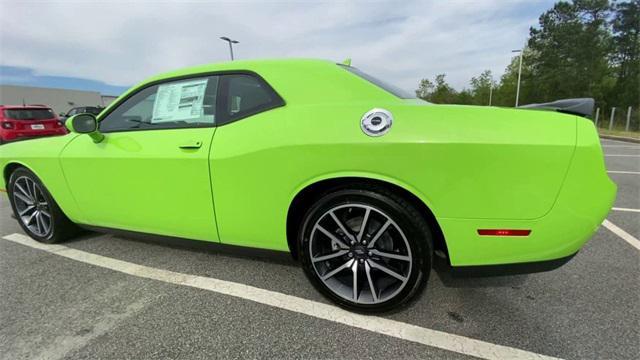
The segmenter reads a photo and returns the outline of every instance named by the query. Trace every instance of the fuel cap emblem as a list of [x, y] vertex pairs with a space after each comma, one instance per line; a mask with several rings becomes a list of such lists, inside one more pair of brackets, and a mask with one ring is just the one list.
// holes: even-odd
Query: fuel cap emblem
[[387, 110], [378, 108], [375, 108], [365, 113], [361, 120], [361, 128], [364, 133], [370, 136], [376, 137], [381, 136], [387, 133], [390, 129], [392, 125], [393, 121], [393, 117], [391, 113]]

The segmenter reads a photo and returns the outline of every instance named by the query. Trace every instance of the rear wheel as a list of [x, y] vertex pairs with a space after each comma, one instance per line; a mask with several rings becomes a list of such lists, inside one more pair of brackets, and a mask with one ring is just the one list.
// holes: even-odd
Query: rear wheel
[[320, 198], [305, 215], [299, 236], [301, 260], [306, 274], [319, 291], [341, 306], [353, 310], [365, 312], [379, 312], [386, 311], [405, 303], [417, 294], [425, 285], [430, 272], [432, 255], [431, 234], [428, 224], [414, 207], [402, 198], [382, 189], [364, 190], [346, 189], [332, 192]]
[[8, 185], [8, 192], [11, 205], [16, 218], [23, 229], [29, 236], [38, 241], [46, 243], [53, 243], [61, 241], [73, 236], [76, 232], [77, 228], [66, 216], [61, 210], [53, 199], [48, 191], [35, 174], [27, 169], [21, 167], [12, 172]]

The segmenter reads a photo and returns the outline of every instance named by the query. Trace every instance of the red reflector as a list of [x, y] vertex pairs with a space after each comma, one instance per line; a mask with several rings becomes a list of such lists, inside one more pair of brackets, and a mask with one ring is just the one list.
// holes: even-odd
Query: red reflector
[[478, 229], [478, 234], [484, 236], [528, 236], [531, 232], [531, 230], [513, 229]]

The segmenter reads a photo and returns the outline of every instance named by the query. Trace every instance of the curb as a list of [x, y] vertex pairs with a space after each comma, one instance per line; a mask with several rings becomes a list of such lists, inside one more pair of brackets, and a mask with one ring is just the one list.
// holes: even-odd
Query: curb
[[640, 139], [627, 137], [617, 136], [611, 135], [607, 135], [599, 134], [599, 137], [602, 138], [606, 139], [622, 141], [634, 143], [639, 143], [640, 145]]

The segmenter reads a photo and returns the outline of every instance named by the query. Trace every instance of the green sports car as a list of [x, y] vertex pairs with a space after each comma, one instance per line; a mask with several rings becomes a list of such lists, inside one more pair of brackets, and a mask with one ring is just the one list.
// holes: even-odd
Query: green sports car
[[592, 122], [585, 118], [584, 103], [564, 105], [542, 104], [529, 109], [432, 105], [344, 64], [315, 60], [265, 60], [232, 62], [194, 67], [157, 76], [133, 87], [97, 116], [82, 113], [67, 120], [70, 135], [7, 144], [0, 147], [1, 189], [6, 189], [13, 211], [24, 231], [38, 241], [52, 243], [72, 237], [79, 226], [94, 229], [114, 229], [248, 247], [292, 252], [317, 290], [345, 308], [365, 312], [384, 311], [405, 303], [424, 288], [435, 256], [453, 271], [466, 274], [517, 273], [548, 270], [566, 263], [596, 231], [612, 205], [617, 188], [607, 175], [598, 136]]

